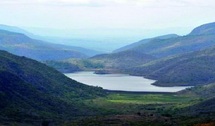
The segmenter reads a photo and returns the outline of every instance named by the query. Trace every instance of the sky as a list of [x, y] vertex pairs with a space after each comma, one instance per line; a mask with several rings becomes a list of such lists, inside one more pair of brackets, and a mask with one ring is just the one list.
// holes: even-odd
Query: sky
[[150, 37], [164, 34], [175, 33], [182, 35], [188, 34], [193, 28], [202, 24], [215, 21], [215, 0], [0, 0], [0, 23], [3, 24], [21, 27], [29, 30], [38, 34], [43, 34], [49, 36], [53, 35], [57, 36], [71, 37], [71, 36], [79, 38], [82, 37], [107, 37], [117, 38], [127, 37], [139, 39], [145, 37]]

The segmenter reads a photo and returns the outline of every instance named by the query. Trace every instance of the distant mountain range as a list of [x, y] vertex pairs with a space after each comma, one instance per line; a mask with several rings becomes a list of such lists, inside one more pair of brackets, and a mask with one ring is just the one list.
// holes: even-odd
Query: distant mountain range
[[166, 39], [180, 37], [178, 35], [174, 34], [167, 34], [169, 35], [165, 35], [152, 38], [140, 40], [140, 41], [133, 43], [129, 45], [127, 45], [118, 49], [113, 51], [115, 53], [123, 51], [129, 50], [133, 48], [135, 48], [143, 44], [145, 44], [155, 39]]
[[[0, 40], [1, 46], [0, 44], [0, 49], [5, 50], [17, 55], [24, 56], [38, 60], [42, 61], [45, 60], [60, 60], [70, 58], [84, 58], [88, 57], [93, 56], [100, 53], [100, 52], [92, 50], [79, 47], [56, 44], [51, 43], [40, 40], [37, 40], [40, 39], [41, 38], [26, 31], [17, 27], [10, 26], [4, 25], [0, 25]], [[39, 38], [37, 39], [34, 38]]]
[[[132, 44], [121, 48], [121, 49], [125, 49], [139, 51], [143, 53], [149, 54], [154, 56], [158, 58], [162, 58], [164, 57], [171, 56], [184, 53], [202, 50], [212, 46], [215, 45], [215, 38], [214, 34], [215, 28], [215, 23], [209, 23], [211, 24], [206, 24], [196, 28], [189, 34], [185, 36], [170, 35], [169, 37], [163, 38], [157, 37], [150, 39], [143, 40], [137, 43]], [[136, 44], [138, 44], [137, 46], [133, 46]], [[142, 43], [142, 44], [139, 43], [143, 42]]]
[[[215, 81], [215, 74], [213, 69], [215, 48], [210, 46], [215, 46], [215, 37], [213, 33], [215, 26], [215, 22], [197, 27], [189, 34], [185, 36], [179, 36], [175, 34], [166, 35], [148, 39], [145, 39], [117, 50], [114, 53], [97, 55], [87, 59], [82, 60], [72, 59], [70, 58], [86, 58], [87, 56], [82, 54], [82, 53], [71, 51], [69, 47], [44, 43], [40, 41], [31, 39], [25, 35], [3, 31], [0, 35], [2, 37], [0, 49], [8, 50], [15, 54], [24, 55], [39, 60], [51, 60], [44, 63], [57, 69], [62, 72], [72, 72], [82, 70], [96, 70], [97, 73], [104, 73], [119, 72], [142, 76], [158, 80], [154, 85], [164, 86], [187, 85], [198, 85], [211, 83]], [[54, 60], [62, 60], [60, 61], [52, 61]]]
[[[96, 118], [104, 113], [109, 114], [116, 114], [110, 106], [122, 109], [126, 108], [124, 114], [130, 114], [128, 109], [132, 109], [140, 111], [135, 115], [125, 117], [139, 118], [144, 118], [143, 112], [158, 112], [159, 117], [163, 116], [167, 119], [172, 119], [177, 121], [179, 116], [182, 121], [188, 118], [188, 121], [194, 121], [191, 119], [214, 121], [215, 114], [215, 66], [215, 23], [209, 23], [196, 28], [189, 34], [185, 36], [178, 36], [174, 34], [165, 36], [148, 39], [132, 44], [117, 50], [113, 53], [107, 54], [99, 54], [90, 58], [87, 52], [84, 48], [85, 54], [80, 50], [83, 48], [76, 48], [67, 46], [48, 43], [40, 40], [33, 39], [25, 35], [25, 31], [11, 27], [10, 28], [14, 32], [4, 30], [0, 30], [0, 49], [9, 51], [10, 53], [0, 50], [0, 120], [1, 124], [12, 122], [18, 122], [22, 125], [22, 121], [30, 123], [35, 123], [39, 125], [45, 120], [50, 120], [58, 122], [62, 121], [66, 122], [75, 119], [85, 119], [89, 122], [87, 124], [97, 124], [96, 121], [92, 123], [90, 120], [91, 117]], [[110, 96], [102, 100], [101, 97], [111, 94], [99, 87], [88, 86], [73, 80], [65, 76], [56, 70], [65, 72], [84, 70], [94, 70], [100, 74], [118, 72], [141, 76], [157, 80], [153, 85], [164, 86], [180, 86], [189, 85], [194, 87], [174, 94], [177, 96], [196, 96], [198, 101], [190, 101], [185, 104], [178, 103], [173, 106], [169, 103], [164, 104], [156, 103], [156, 107], [150, 104], [136, 105], [138, 103], [128, 103], [118, 100], [120, 104], [114, 103], [109, 98], [115, 96]], [[165, 114], [163, 110], [177, 112], [176, 116]], [[112, 125], [112, 121], [120, 121], [108, 118], [104, 121]], [[147, 117], [153, 120], [155, 116], [151, 113]], [[106, 105], [100, 108], [94, 103], [100, 104], [99, 106]], [[89, 120], [83, 117], [86, 116], [90, 117]], [[46, 63], [47, 65], [41, 63], [36, 60]], [[150, 95], [153, 99], [156, 95]], [[57, 70], [47, 66], [51, 66], [57, 69]], [[35, 60], [30, 59], [26, 57], [34, 58]], [[115, 93], [116, 97], [121, 97]], [[170, 124], [177, 124], [173, 122]]]
[[54, 69], [47, 66], [34, 60], [23, 57], [16, 56], [4, 51], [0, 51], [0, 62], [1, 60], [0, 69], [0, 114], [0, 122], [6, 121], [23, 120], [30, 120], [39, 121], [43, 119], [50, 119], [48, 118], [57, 119], [66, 119], [79, 116], [91, 115], [97, 113], [98, 115], [98, 112], [85, 105], [81, 100], [88, 99], [92, 99], [92, 98], [105, 95], [105, 92], [101, 88], [88, 86], [75, 81], [65, 76]]
[[[158, 37], [150, 39], [146, 39], [137, 43], [132, 44], [116, 51], [115, 53], [98, 55], [84, 60], [92, 65], [79, 68], [82, 69], [90, 69], [90, 66], [100, 66], [96, 69], [101, 71], [97, 73], [104, 73], [119, 72], [126, 73], [134, 75], [142, 76], [154, 79], [159, 81], [153, 84], [161, 86], [166, 86], [197, 85], [201, 85], [210, 83], [215, 82], [215, 71], [214, 67], [215, 59], [215, 36], [212, 31], [215, 29], [215, 23], [209, 23], [196, 28], [189, 34], [185, 36], [170, 35]], [[71, 63], [74, 65], [80, 64], [80, 62], [74, 62], [70, 60], [66, 63]], [[205, 32], [200, 32], [202, 28]], [[194, 33], [197, 34], [197, 30], [199, 35], [194, 35]], [[123, 49], [128, 49], [120, 52], [119, 50], [125, 50]], [[97, 68], [95, 67], [92, 69], [94, 70]], [[137, 44], [139, 46], [134, 46]]]

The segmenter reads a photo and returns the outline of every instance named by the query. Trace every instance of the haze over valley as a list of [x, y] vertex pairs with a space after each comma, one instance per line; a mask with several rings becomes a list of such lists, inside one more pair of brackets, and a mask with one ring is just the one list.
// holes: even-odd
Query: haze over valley
[[165, 0], [161, 1], [153, 0], [30, 0], [0, 0], [0, 100], [0, 125], [7, 126], [116, 126], [215, 126], [215, 24], [215, 2], [211, 0], [198, 1], [192, 0]]

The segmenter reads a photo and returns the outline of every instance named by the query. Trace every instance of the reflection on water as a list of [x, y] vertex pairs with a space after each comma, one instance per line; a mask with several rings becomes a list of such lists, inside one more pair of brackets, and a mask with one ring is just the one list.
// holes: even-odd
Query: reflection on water
[[154, 80], [152, 80], [141, 77], [136, 76], [132, 76], [125, 74], [105, 74], [99, 75], [101, 74], [95, 74], [92, 72], [86, 71], [88, 72], [80, 72], [64, 74], [67, 76], [79, 82], [89, 85], [102, 87], [102, 88], [110, 90], [131, 91], [135, 91], [152, 92], [175, 92], [188, 88], [187, 86], [173, 87], [160, 87], [152, 85], [150, 85], [156, 81]]

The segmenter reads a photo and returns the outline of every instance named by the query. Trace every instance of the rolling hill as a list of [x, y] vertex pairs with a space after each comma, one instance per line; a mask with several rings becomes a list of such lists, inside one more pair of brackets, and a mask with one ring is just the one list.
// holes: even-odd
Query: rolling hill
[[97, 63], [102, 64], [103, 68], [104, 69], [108, 70], [109, 69], [122, 70], [126, 68], [128, 68], [134, 66], [140, 65], [151, 61], [155, 59], [153, 56], [138, 52], [134, 51], [123, 51], [123, 52], [107, 54], [96, 55], [96, 56], [90, 58], [89, 60], [95, 63]]
[[215, 38], [213, 30], [214, 32], [215, 30], [215, 24], [213, 23], [209, 23], [211, 24], [205, 24], [201, 26], [196, 28], [189, 34], [185, 36], [181, 36], [164, 39], [158, 38], [153, 39], [148, 42], [140, 44], [137, 46], [132, 47], [132, 44], [129, 49], [129, 50], [133, 50], [152, 55], [158, 58], [161, 58], [176, 55], [191, 52], [202, 50], [215, 45]]
[[[100, 54], [100, 52], [89, 49], [84, 48], [80, 47], [63, 45], [59, 44], [55, 44], [50, 42], [42, 41], [45, 40], [44, 37], [35, 35], [18, 27], [11, 26], [5, 25], [0, 25], [0, 31], [1, 35], [0, 37], [2, 41], [1, 42], [5, 44], [1, 49], [5, 49], [7, 51], [9, 51], [18, 55], [20, 54], [23, 55], [26, 51], [26, 53], [32, 50], [32, 55], [34, 55], [33, 57], [29, 56], [31, 58], [35, 58], [38, 60], [46, 60], [46, 58], [41, 56], [41, 55], [45, 55], [44, 49], [43, 50], [39, 48], [48, 48], [47, 49], [47, 55], [46, 54], [47, 60], [51, 60], [51, 59], [55, 60], [56, 59], [73, 58], [77, 58], [90, 57], [95, 55]], [[57, 54], [58, 52], [60, 56], [57, 57], [57, 55], [55, 58], [50, 56], [53, 52], [51, 51], [56, 51]], [[13, 50], [23, 50], [23, 53], [20, 52], [22, 51], [16, 51], [16, 52]], [[36, 52], [37, 50], [41, 51], [41, 54], [40, 54]], [[66, 56], [68, 55], [72, 55], [70, 57]], [[15, 48], [12, 44], [16, 45]], [[21, 43], [23, 45], [18, 45]], [[60, 54], [63, 53], [64, 51], [64, 54]], [[61, 41], [57, 42], [60, 43], [60, 42]], [[48, 57], [49, 54], [50, 57]]]
[[174, 34], [167, 34], [169, 35], [165, 35], [152, 38], [140, 40], [140, 41], [133, 43], [129, 45], [127, 45], [118, 49], [113, 51], [114, 53], [124, 51], [129, 50], [133, 48], [137, 47], [141, 45], [149, 42], [153, 40], [154, 39], [167, 39], [180, 37], [178, 35]]
[[[138, 66], [136, 65], [141, 65], [156, 59], [156, 58], [150, 55], [134, 51], [129, 51], [123, 51], [118, 53], [102, 54], [97, 55], [86, 59], [69, 59], [56, 62], [58, 61], [43, 62], [46, 64], [50, 66], [55, 68], [60, 71], [63, 72], [66, 70], [68, 72], [72, 72], [80, 70], [95, 70], [97, 74], [98, 73], [100, 74], [113, 73], [117, 73], [123, 71], [128, 68], [131, 67]], [[62, 64], [64, 64], [69, 67], [66, 67]]]
[[215, 61], [215, 47], [214, 47], [200, 51], [176, 56], [165, 58], [148, 63], [137, 67], [132, 68], [128, 70], [130, 74], [131, 73], [137, 75], [141, 75], [146, 77], [151, 78], [158, 80], [154, 85], [165, 86], [188, 85], [200, 85], [215, 82], [215, 69], [214, 65]]
[[27, 36], [23, 34], [5, 31], [4, 30], [0, 30], [0, 44], [1, 42], [0, 48], [1, 50], [5, 50], [17, 55], [24, 56], [41, 61], [44, 60], [60, 60], [70, 58], [85, 58], [89, 56], [77, 51], [78, 50], [82, 50], [77, 47], [75, 49], [72, 47], [61, 45], [53, 44], [45, 42], [38, 40], [32, 39]]
[[[163, 80], [163, 83], [173, 82], [177, 85], [196, 85], [196, 82], [201, 83], [208, 83], [212, 81], [214, 77], [214, 73], [208, 67], [204, 67], [193, 62], [198, 62], [199, 60], [204, 61], [204, 59], [198, 59], [200, 60], [195, 59], [191, 56], [189, 56], [182, 61], [180, 58], [168, 58], [184, 54], [189, 53], [200, 51], [212, 47], [210, 46], [215, 46], [215, 37], [212, 31], [215, 27], [214, 23], [209, 24], [205, 24], [201, 26], [196, 28], [189, 34], [185, 36], [178, 36], [174, 34], [147, 39], [142, 40], [136, 43], [126, 46], [114, 51], [115, 53], [99, 55], [90, 58], [91, 63], [98, 63], [106, 69], [111, 69], [113, 70], [120, 69], [120, 72], [125, 72], [128, 68], [134, 67], [134, 69], [130, 69], [128, 73], [131, 73], [137, 75], [143, 75], [147, 74], [150, 78], [154, 78], [159, 80], [159, 81]], [[146, 63], [156, 59], [156, 58], [161, 59], [160, 63], [158, 59], [157, 64], [153, 66], [143, 65]], [[176, 68], [171, 68], [178, 66], [177, 73], [167, 75], [168, 72], [164, 74], [164, 71], [174, 70], [170, 72], [175, 72]], [[183, 65], [179, 63], [184, 63], [189, 61], [190, 64], [186, 64], [183, 69], [179, 66]], [[146, 55], [146, 59], [150, 56], [154, 58], [149, 60], [141, 61]], [[192, 35], [197, 32], [200, 32], [204, 29], [204, 34]], [[191, 69], [196, 65], [200, 69]], [[179, 79], [181, 75], [187, 75], [187, 77], [183, 76], [183, 79]], [[193, 73], [186, 72], [187, 69], [193, 72]], [[138, 67], [142, 65], [145, 68]], [[191, 60], [198, 60], [192, 62]], [[195, 78], [195, 80], [188, 80]], [[199, 74], [200, 71], [203, 74]], [[206, 31], [205, 29], [210, 29]], [[176, 77], [179, 75], [178, 79]], [[154, 71], [154, 73], [150, 72]], [[163, 76], [167, 76], [164, 78]], [[162, 85], [161, 83], [158, 85]], [[175, 77], [172, 76], [175, 75]], [[193, 84], [190, 83], [193, 82]]]
[[204, 35], [215, 34], [215, 22], [211, 23], [210, 23], [202, 25], [192, 30], [192, 32], [188, 35], [196, 35], [194, 36], [199, 35]]
[[35, 122], [39, 122], [44, 119], [70, 119], [75, 117], [82, 116], [92, 115], [99, 112], [91, 107], [89, 107], [83, 103], [83, 99], [91, 99], [100, 96], [104, 96], [105, 92], [101, 88], [88, 86], [75, 81], [67, 77], [55, 70], [43, 64], [33, 60], [23, 57], [16, 56], [4, 51], [0, 51], [0, 93], [0, 122], [26, 121]]

